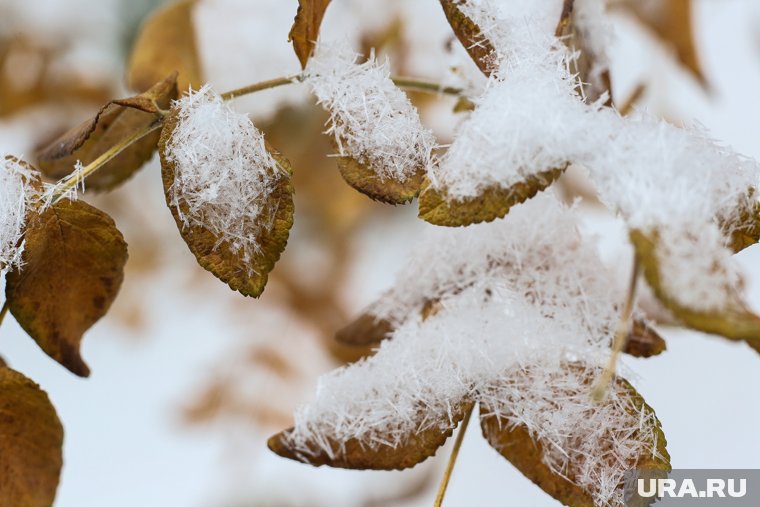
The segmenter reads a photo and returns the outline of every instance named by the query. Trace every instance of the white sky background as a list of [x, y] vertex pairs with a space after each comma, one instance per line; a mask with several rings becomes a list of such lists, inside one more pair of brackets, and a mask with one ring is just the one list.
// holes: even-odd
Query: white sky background
[[[124, 285], [140, 291], [150, 303], [149, 334], [138, 339], [106, 319], [85, 336], [83, 354], [93, 371], [91, 379], [78, 379], [46, 357], [9, 317], [0, 330], [0, 352], [12, 366], [43, 385], [57, 409], [66, 429], [65, 466], [56, 507], [226, 507], [223, 499], [254, 498], [261, 502], [243, 505], [300, 506], [352, 506], [359, 495], [401, 487], [429, 472], [437, 479], [449, 446], [440, 452], [438, 461], [403, 474], [349, 472], [296, 464], [274, 456], [263, 449], [263, 434], [258, 440], [236, 435], [241, 447], [232, 450], [211, 431], [188, 430], [179, 423], [179, 410], [215, 361], [236, 347], [239, 333], [225, 329], [224, 305], [230, 289], [210, 277], [190, 292], [186, 282], [200, 270], [182, 244], [170, 251], [171, 264], [158, 279], [127, 278]], [[637, 386], [663, 423], [674, 468], [760, 468], [760, 406], [756, 389], [760, 382], [760, 357], [746, 346], [699, 334], [663, 329], [669, 351], [649, 360], [623, 359], [639, 375]], [[717, 137], [746, 154], [760, 159], [760, 7], [755, 0], [701, 0], [696, 9], [703, 63], [715, 90], [709, 100], [671, 64], [656, 45], [644, 42], [620, 48], [618, 54], [624, 65], [638, 65], [643, 56], [659, 94], [647, 98], [647, 105], [673, 118], [696, 118]], [[487, 445], [473, 419], [449, 489], [446, 506], [554, 506], [559, 504], [533, 485]], [[237, 15], [234, 27], [216, 34], [223, 39], [245, 30], [259, 40], [235, 54], [252, 64], [245, 66], [230, 58], [215, 59], [211, 69], [220, 90], [298, 70], [285, 39], [297, 2], [287, 2], [292, 9], [275, 8], [283, 0], [259, 0], [264, 16]], [[359, 303], [368, 301], [387, 284], [403, 258], [405, 244], [426, 225], [413, 219], [415, 205], [408, 208], [402, 221], [360, 241], [366, 268], [358, 267], [351, 287], [362, 287], [364, 292], [354, 296]], [[145, 192], [140, 198], [161, 210], [162, 196], [155, 162], [120, 192]], [[760, 245], [738, 254], [745, 271], [753, 307], [760, 313]], [[264, 115], [282, 91], [239, 103], [240, 108]], [[0, 125], [0, 147], [11, 150], [27, 149], [18, 135], [6, 135], [21, 126]], [[614, 237], [620, 232], [612, 221], [591, 217], [588, 229]], [[152, 227], [169, 231], [175, 227], [168, 212], [151, 217]], [[225, 0], [244, 10], [251, 0]], [[326, 30], [343, 23], [328, 16]], [[432, 494], [415, 505], [432, 505]], [[360, 0], [366, 5], [386, 3], [379, 0]], [[258, 324], [251, 309], [251, 329]], [[218, 39], [203, 50], [211, 52]]]

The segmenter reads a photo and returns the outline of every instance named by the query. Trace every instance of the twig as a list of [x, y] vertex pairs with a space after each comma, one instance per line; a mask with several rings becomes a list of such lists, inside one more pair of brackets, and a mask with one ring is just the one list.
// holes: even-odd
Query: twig
[[459, 452], [472, 413], [474, 408], [474, 404], [472, 404], [466, 413], [459, 430], [441, 482], [438, 491], [435, 501], [434, 507], [441, 507], [444, 499]]

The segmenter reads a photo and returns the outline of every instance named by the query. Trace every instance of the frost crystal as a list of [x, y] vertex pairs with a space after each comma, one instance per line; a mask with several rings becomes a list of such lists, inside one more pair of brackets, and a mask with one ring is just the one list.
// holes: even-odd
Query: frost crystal
[[327, 133], [334, 135], [339, 154], [350, 157], [369, 168], [382, 178], [403, 181], [421, 170], [426, 170], [431, 164], [431, 153], [435, 143], [432, 132], [422, 126], [417, 111], [404, 93], [390, 80], [388, 63], [380, 64], [373, 56], [365, 63], [357, 64], [355, 55], [340, 48], [320, 45], [315, 56], [310, 60], [306, 70], [306, 81], [314, 92], [320, 104], [324, 105], [331, 114], [330, 125]]
[[28, 168], [12, 157], [2, 156], [2, 168], [0, 168], [0, 275], [4, 274], [8, 269], [21, 266], [21, 255], [23, 248], [22, 239], [27, 212], [30, 204], [37, 194], [29, 183], [37, 177]]
[[169, 191], [172, 206], [176, 207], [179, 216], [185, 227], [199, 226], [207, 229], [219, 238], [219, 244], [226, 242], [234, 252], [239, 252], [247, 263], [262, 250], [258, 238], [272, 227], [276, 205], [269, 202], [275, 186], [284, 173], [267, 149], [263, 136], [246, 115], [234, 111], [207, 85], [196, 93], [192, 93], [174, 103], [177, 113], [177, 124], [166, 146], [165, 160], [175, 165], [175, 180]]
[[[620, 409], [626, 402], [622, 392], [614, 390], [601, 406], [593, 406], [587, 385], [579, 390], [577, 375], [567, 364], [580, 358], [593, 369], [607, 358], [610, 337], [617, 317], [616, 302], [593, 244], [581, 241], [575, 215], [548, 193], [515, 208], [505, 221], [459, 229], [435, 229], [422, 242], [398, 278], [398, 284], [373, 311], [394, 318], [399, 325], [391, 339], [383, 341], [376, 355], [321, 378], [314, 401], [298, 410], [289, 442], [296, 451], [309, 455], [315, 442], [328, 454], [341, 453], [330, 444], [355, 439], [368, 447], [404, 445], [415, 433], [432, 428], [446, 430], [453, 426], [452, 415], [464, 399], [485, 401], [492, 410], [502, 410], [495, 397], [512, 396], [509, 415], [504, 411], [505, 423], [521, 421], [541, 440], [558, 445], [544, 457], [546, 463], [562, 469], [561, 454], [581, 472], [577, 480], [601, 499], [621, 494], [617, 488], [606, 490], [630, 465], [631, 459], [651, 451], [651, 421], [639, 421], [637, 410], [630, 418]], [[603, 453], [584, 455], [602, 444], [595, 441], [579, 444], [575, 434], [610, 434], [619, 439]], [[545, 410], [549, 400], [566, 395], [575, 388], [563, 412], [568, 419], [542, 423], [557, 412]], [[422, 301], [439, 298], [439, 310], [423, 320], [418, 313]], [[517, 378], [526, 384], [519, 395], [494, 391], [514, 386]], [[634, 417], [642, 432], [630, 434]], [[604, 481], [594, 481], [604, 467]], [[577, 424], [584, 415], [588, 420]]]

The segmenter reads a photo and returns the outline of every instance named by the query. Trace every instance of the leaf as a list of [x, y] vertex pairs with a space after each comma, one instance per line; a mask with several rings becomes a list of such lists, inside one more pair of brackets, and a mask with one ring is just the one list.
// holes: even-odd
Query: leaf
[[588, 102], [594, 102], [607, 92], [608, 96], [607, 105], [611, 105], [611, 86], [609, 70], [605, 69], [597, 75], [595, 71], [597, 66], [596, 56], [586, 42], [581, 32], [576, 29], [574, 5], [575, 0], [564, 0], [562, 13], [559, 22], [555, 31], [555, 35], [563, 40], [564, 44], [570, 49], [579, 52], [578, 57], [569, 61], [571, 74], [577, 75], [578, 83], [578, 93]]
[[644, 321], [640, 319], [635, 319], [625, 347], [623, 351], [632, 356], [646, 358], [658, 355], [665, 351], [667, 347], [665, 340], [652, 328]]
[[737, 298], [728, 302], [728, 307], [721, 311], [700, 311], [682, 306], [661, 282], [661, 274], [659, 262], [656, 253], [658, 238], [657, 233], [646, 234], [638, 229], [630, 230], [629, 236], [643, 269], [644, 277], [657, 298], [673, 315], [680, 322], [687, 327], [708, 333], [719, 335], [734, 340], [746, 340], [754, 344], [760, 343], [760, 318], [748, 310], [744, 304]]
[[[760, 202], [755, 202], [753, 208], [749, 209], [742, 209], [737, 223], [725, 224], [723, 228], [729, 230], [730, 242], [729, 247], [734, 253], [738, 253], [746, 248], [760, 242]], [[754, 189], [750, 191], [750, 196], [754, 195]]]
[[379, 343], [394, 331], [393, 325], [387, 320], [378, 318], [370, 313], [363, 313], [359, 317], [349, 324], [336, 332], [335, 339], [340, 343], [353, 346], [365, 346]]
[[407, 442], [396, 447], [386, 444], [378, 444], [373, 448], [353, 439], [343, 442], [339, 442], [332, 439], [328, 440], [332, 452], [327, 454], [317, 442], [308, 443], [308, 452], [300, 452], [292, 447], [288, 440], [292, 429], [278, 433], [268, 440], [269, 449], [283, 457], [316, 466], [326, 465], [331, 467], [362, 470], [401, 470], [413, 467], [435, 454], [451, 435], [456, 427], [471, 407], [471, 403], [461, 403], [452, 416], [453, 423], [444, 431], [435, 425], [410, 435]]
[[[177, 97], [176, 73], [172, 73], [142, 94], [133, 97], [111, 101], [107, 104], [92, 118], [64, 134], [37, 153], [38, 164], [44, 175], [50, 178], [57, 179], [63, 178], [72, 172], [77, 161], [87, 165], [118, 143], [156, 121], [157, 107], [163, 109], [168, 108], [172, 99]], [[110, 190], [127, 180], [151, 158], [156, 148], [160, 134], [157, 130], [132, 144], [103, 166], [96, 172], [87, 178], [87, 187], [94, 190]]]
[[293, 43], [294, 50], [300, 62], [303, 70], [307, 63], [313, 52], [319, 36], [320, 27], [326, 10], [331, 0], [299, 0], [299, 6], [291, 29], [288, 35], [288, 40]]
[[63, 427], [46, 393], [36, 384], [21, 374], [9, 368], [0, 366], [0, 504], [4, 507], [38, 507], [51, 506], [55, 498], [62, 466]]
[[123, 271], [127, 258], [127, 246], [111, 218], [103, 212], [81, 201], [64, 200], [47, 208], [40, 214], [30, 214], [25, 236], [25, 248], [22, 254], [23, 267], [7, 274], [6, 296], [10, 311], [21, 326], [49, 356], [77, 375], [89, 376], [89, 369], [82, 359], [79, 350], [82, 335], [106, 313], [117, 294], [123, 280]]
[[172, 72], [178, 72], [177, 84], [180, 91], [184, 93], [190, 88], [199, 89], [204, 82], [196, 41], [193, 12], [198, 0], [180, 0], [158, 9], [147, 17], [140, 29], [133, 46], [127, 67], [127, 83], [128, 87], [139, 92], [149, 89], [153, 84]]
[[441, 0], [440, 2], [448, 22], [457, 38], [462, 44], [472, 59], [478, 67], [485, 75], [489, 76], [492, 72], [495, 61], [496, 51], [492, 44], [482, 34], [480, 27], [470, 18], [461, 11], [460, 6], [464, 3], [463, 0]]
[[[285, 175], [279, 178], [275, 189], [270, 196], [270, 208], [261, 212], [272, 217], [272, 227], [259, 234], [256, 241], [261, 247], [261, 251], [246, 263], [242, 252], [235, 252], [228, 242], [222, 240], [214, 233], [198, 225], [184, 226], [177, 209], [171, 202], [170, 190], [175, 180], [176, 168], [166, 157], [167, 145], [177, 124], [176, 114], [172, 113], [166, 119], [159, 143], [159, 153], [161, 158], [162, 176], [166, 200], [182, 237], [200, 265], [235, 290], [246, 296], [259, 297], [266, 286], [268, 275], [284, 250], [287, 242], [294, 215], [293, 190], [291, 179], [292, 170], [288, 161], [273, 149], [267, 148]], [[183, 213], [187, 213], [187, 205], [181, 202], [180, 207]]]
[[698, 54], [692, 20], [692, 0], [663, 0], [656, 9], [647, 8], [641, 0], [628, 0], [620, 4], [630, 11], [645, 25], [675, 50], [676, 56], [681, 63], [690, 71], [703, 87], [707, 88], [708, 84], [703, 72]]
[[419, 197], [419, 217], [431, 224], [445, 226], [465, 226], [482, 222], [489, 222], [505, 216], [509, 211], [511, 207], [534, 197], [537, 193], [546, 189], [561, 176], [565, 168], [560, 168], [542, 172], [528, 177], [523, 181], [505, 189], [496, 185], [486, 188], [480, 196], [459, 200], [448, 197], [445, 192], [433, 188], [427, 180], [423, 185], [423, 189]]
[[402, 182], [391, 178], [382, 178], [369, 168], [350, 157], [344, 157], [337, 158], [339, 170], [344, 179], [350, 186], [374, 200], [389, 204], [404, 204], [410, 201], [419, 194], [421, 186], [425, 176], [425, 171], [422, 167], [414, 174]]
[[[578, 473], [571, 468], [565, 471], [564, 477], [553, 472], [543, 461], [543, 444], [534, 440], [526, 426], [520, 424], [512, 426], [494, 414], [490, 408], [481, 402], [481, 426], [483, 434], [489, 444], [529, 479], [548, 494], [563, 504], [574, 507], [596, 507], [592, 495], [573, 481]], [[640, 456], [635, 463], [625, 463], [627, 469], [640, 468], [670, 471], [669, 455], [665, 447], [666, 441], [658, 420], [654, 445], [662, 459], [658, 459], [650, 453]], [[646, 412], [654, 412], [631, 385], [621, 377], [616, 377], [615, 383], [625, 389], [631, 398], [631, 405], [644, 408]], [[597, 434], [587, 438], [600, 438]], [[617, 462], [612, 466], [620, 466]]]

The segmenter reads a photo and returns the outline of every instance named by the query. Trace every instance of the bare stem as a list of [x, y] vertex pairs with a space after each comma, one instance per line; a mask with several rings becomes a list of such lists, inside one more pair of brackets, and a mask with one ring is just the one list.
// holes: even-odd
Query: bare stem
[[439, 83], [427, 81], [415, 78], [405, 77], [400, 77], [396, 76], [391, 78], [394, 83], [398, 86], [404, 88], [427, 92], [460, 96], [464, 94], [464, 90], [460, 88], [448, 86], [444, 86]]
[[631, 321], [640, 271], [640, 262], [638, 256], [634, 256], [631, 278], [626, 300], [616, 330], [608, 363], [603, 372], [594, 385], [591, 392], [592, 399], [598, 402], [604, 399], [605, 395], [615, 373], [618, 359], [626, 345], [631, 331]]
[[466, 413], [459, 430], [448, 462], [438, 490], [434, 505], [434, 507], [441, 507], [443, 503], [444, 498], [463, 440], [469, 422], [474, 408], [474, 404], [472, 404]]
[[161, 128], [163, 122], [161, 118], [157, 118], [157, 120], [130, 135], [111, 147], [87, 165], [78, 169], [59, 181], [53, 189], [52, 194], [52, 204], [59, 202], [72, 189], [83, 182], [86, 178], [94, 173], [99, 169], [118, 155], [125, 149], [149, 134]]
[[304, 78], [303, 74], [300, 74], [287, 77], [282, 77], [256, 83], [240, 88], [229, 91], [221, 94], [222, 100], [230, 100], [238, 97], [281, 86], [297, 82], [301, 82]]

